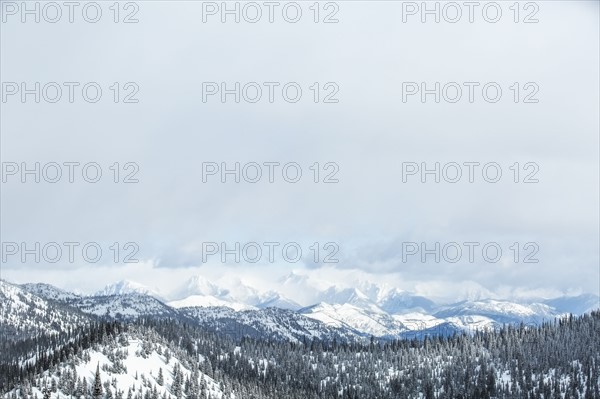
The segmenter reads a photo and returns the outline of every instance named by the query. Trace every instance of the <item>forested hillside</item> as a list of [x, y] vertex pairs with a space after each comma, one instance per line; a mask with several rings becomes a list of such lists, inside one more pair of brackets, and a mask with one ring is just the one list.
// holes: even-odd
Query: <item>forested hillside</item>
[[508, 326], [498, 331], [447, 337], [429, 337], [419, 340], [372, 341], [368, 344], [312, 340], [291, 342], [244, 338], [238, 341], [180, 321], [143, 319], [125, 324], [118, 322], [99, 322], [56, 335], [44, 334], [15, 343], [3, 337], [0, 343], [2, 354], [0, 387], [6, 399], [26, 398], [147, 399], [264, 398], [323, 399], [382, 398], [600, 398], [600, 311], [578, 317], [569, 317], [534, 328]]

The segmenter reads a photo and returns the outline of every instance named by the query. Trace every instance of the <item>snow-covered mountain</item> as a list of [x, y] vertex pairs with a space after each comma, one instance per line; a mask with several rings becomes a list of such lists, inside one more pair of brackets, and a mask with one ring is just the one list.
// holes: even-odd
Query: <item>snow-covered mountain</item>
[[391, 313], [373, 304], [362, 306], [355, 304], [363, 302], [361, 297], [357, 302], [353, 296], [348, 303], [334, 304], [322, 303], [299, 310], [302, 314], [336, 328], [347, 328], [378, 337], [399, 337], [421, 331], [433, 334], [449, 335], [456, 331], [472, 332], [480, 330], [500, 327], [504, 324], [516, 324], [537, 325], [545, 321], [550, 321], [569, 312], [560, 311], [544, 303], [537, 303], [521, 304], [508, 301], [491, 300], [473, 301], [465, 301], [446, 306], [430, 307], [437, 312], [429, 313], [423, 311], [422, 307], [417, 307], [418, 311], [408, 312], [406, 308], [401, 308], [400, 312]]
[[[240, 281], [229, 281], [227, 287], [217, 285], [200, 276], [195, 276], [183, 284], [171, 297], [176, 297], [167, 303], [159, 298], [158, 292], [135, 282], [123, 281], [108, 286], [96, 296], [82, 296], [70, 293], [47, 284], [25, 284], [20, 286], [4, 283], [7, 288], [3, 288], [5, 313], [21, 314], [36, 311], [52, 326], [54, 314], [47, 307], [69, 313], [57, 323], [86, 315], [124, 320], [142, 317], [174, 318], [191, 317], [197, 321], [221, 325], [237, 318], [238, 322], [250, 327], [254, 334], [260, 332], [280, 337], [310, 335], [311, 331], [338, 330], [338, 334], [355, 336], [400, 337], [420, 332], [447, 334], [454, 331], [472, 331], [487, 328], [496, 328], [504, 324], [538, 324], [569, 313], [582, 314], [598, 308], [598, 296], [584, 295], [551, 299], [506, 300], [492, 299], [477, 299], [448, 304], [438, 304], [428, 298], [392, 287], [359, 281], [355, 286], [333, 286], [321, 281], [315, 281], [298, 274], [292, 274], [280, 280], [279, 290], [260, 291]], [[299, 305], [284, 294], [294, 287], [302, 287], [318, 302]], [[319, 323], [320, 327], [312, 327], [306, 331], [295, 327], [289, 331], [290, 326], [304, 325], [310, 322]], [[19, 329], [16, 318], [5, 318], [13, 334]], [[281, 331], [272, 326], [278, 323], [282, 325]], [[265, 311], [271, 308], [275, 309], [272, 314]], [[214, 315], [211, 309], [218, 309]], [[281, 314], [277, 310], [287, 310]]]
[[80, 298], [81, 296], [77, 294], [66, 291], [49, 284], [43, 283], [26, 283], [19, 286], [26, 291], [46, 300], [57, 301], [62, 301], [75, 300]]
[[276, 292], [272, 291], [268, 292], [261, 297], [259, 302], [254, 305], [258, 308], [263, 309], [272, 307], [281, 309], [294, 310], [294, 311], [299, 310], [302, 306], [288, 298], [287, 298]]
[[368, 309], [357, 306], [350, 303], [340, 304], [335, 304], [321, 303], [299, 310], [302, 314], [313, 319], [320, 321], [329, 326], [339, 328], [344, 328], [361, 332], [366, 335], [372, 335], [378, 337], [389, 337], [398, 336], [408, 329], [400, 322], [395, 320], [392, 316], [377, 308]]
[[416, 312], [428, 313], [434, 310], [437, 306], [433, 301], [422, 296], [415, 295], [407, 292], [396, 289], [392, 289], [379, 297], [377, 301], [378, 306], [385, 311], [391, 314], [398, 314]]
[[[147, 316], [164, 318], [165, 317], [178, 317], [179, 315], [174, 307], [168, 306], [149, 292], [156, 295], [156, 291], [150, 290], [140, 284], [127, 281], [123, 281], [108, 286], [97, 294], [90, 296], [81, 296], [61, 289], [48, 284], [39, 283], [31, 284], [13, 285], [9, 283], [1, 282], [7, 286], [2, 288], [2, 292], [5, 296], [4, 305], [12, 307], [18, 306], [24, 308], [15, 298], [27, 302], [30, 309], [34, 309], [38, 312], [42, 309], [51, 309], [47, 312], [62, 311], [70, 315], [75, 313], [82, 315], [87, 315], [117, 319], [133, 319]], [[17, 292], [9, 300], [6, 295], [13, 292]]]
[[482, 318], [489, 319], [490, 323], [499, 325], [513, 323], [538, 324], [544, 321], [549, 321], [563, 314], [563, 313], [545, 304], [540, 303], [522, 304], [506, 301], [495, 300], [489, 299], [490, 300], [472, 301], [464, 301], [447, 307], [435, 313], [434, 316], [452, 321], [458, 320], [462, 323], [468, 325], [471, 318], [479, 318], [477, 323], [481, 323]]
[[218, 297], [207, 295], [191, 295], [183, 299], [169, 302], [168, 305], [174, 308], [196, 307], [200, 307], [204, 308], [209, 307], [225, 307], [230, 308], [236, 311], [252, 309], [256, 309], [253, 306], [218, 298]]
[[[66, 331], [73, 327], [87, 324], [89, 320], [83, 313], [46, 300], [16, 285], [0, 280], [0, 335], [6, 338], [16, 337], [21, 338], [31, 336], [39, 333], [54, 334]], [[53, 290], [44, 290], [45, 293]]]
[[107, 285], [101, 290], [93, 295], [98, 296], [124, 295], [131, 294], [140, 294], [152, 296], [159, 299], [162, 299], [162, 297], [158, 290], [159, 289], [154, 289], [139, 283], [127, 280], [122, 280], [115, 283]]
[[321, 340], [328, 341], [335, 339], [343, 341], [348, 341], [359, 339], [364, 335], [360, 332], [344, 326], [331, 326], [290, 310], [274, 308], [251, 310], [235, 311], [227, 307], [215, 307], [211, 308], [192, 307], [180, 309], [182, 313], [198, 322], [204, 327], [210, 330], [220, 332], [236, 338], [247, 337], [259, 337], [277, 340], [299, 341], [305, 338], [317, 338]]
[[[143, 319], [135, 322], [98, 321], [57, 334], [49, 339], [43, 336], [26, 337], [11, 344], [1, 337], [0, 368], [0, 398], [5, 399], [28, 398], [60, 399], [65, 398], [127, 399], [202, 399], [409, 398], [440, 398], [444, 397], [501, 398], [541, 397], [548, 398], [599, 398], [600, 355], [596, 349], [600, 328], [600, 311], [577, 318], [571, 317], [533, 329], [507, 328], [481, 336], [460, 335], [448, 340], [389, 341], [374, 345], [366, 338], [354, 343], [351, 331], [331, 328], [292, 311], [273, 308], [236, 312], [228, 308], [184, 308], [181, 312], [189, 312], [188, 320], [197, 319], [195, 326], [186, 322]], [[419, 316], [403, 314], [406, 321]], [[454, 326], [444, 323], [449, 332]], [[430, 327], [424, 334], [435, 333]]]
[[330, 304], [350, 304], [362, 308], [367, 308], [374, 305], [370, 298], [357, 288], [340, 288], [332, 286], [320, 294], [318, 302]]
[[182, 285], [177, 291], [170, 296], [176, 299], [181, 299], [195, 295], [204, 296], [223, 297], [227, 295], [229, 291], [220, 287], [201, 276], [195, 275]]
[[176, 309], [169, 306], [152, 296], [136, 293], [127, 293], [129, 294], [83, 297], [76, 301], [70, 302], [70, 305], [88, 314], [103, 317], [113, 318], [118, 320], [135, 319], [140, 317], [171, 318], [177, 318], [179, 315]]
[[286, 309], [297, 310], [303, 306], [275, 291], [270, 291], [262, 292], [240, 281], [236, 281], [227, 288], [222, 287], [209, 281], [201, 276], [194, 276], [170, 296], [176, 298], [168, 303], [175, 308], [186, 307], [191, 307], [196, 306], [201, 307], [222, 306], [231, 308], [235, 310], [244, 310], [260, 308], [275, 307]]
[[575, 296], [567, 296], [546, 300], [542, 302], [562, 313], [584, 314], [600, 308], [600, 297], [596, 295], [586, 294]]

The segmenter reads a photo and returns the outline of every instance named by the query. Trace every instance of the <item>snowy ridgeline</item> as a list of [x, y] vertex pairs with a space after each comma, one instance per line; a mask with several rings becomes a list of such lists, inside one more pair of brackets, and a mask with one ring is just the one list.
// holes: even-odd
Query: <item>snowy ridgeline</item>
[[2, 396], [6, 399], [28, 397], [36, 399], [83, 398], [130, 399], [158, 399], [195, 398], [229, 399], [236, 397], [224, 385], [217, 382], [202, 371], [212, 374], [210, 363], [200, 355], [195, 362], [177, 348], [169, 348], [156, 334], [131, 331], [120, 334], [117, 339], [107, 339], [104, 344], [97, 344], [66, 361], [36, 376], [33, 382]]
[[501, 328], [505, 324], [524, 324], [532, 326], [570, 314], [583, 314], [599, 307], [599, 297], [591, 295], [583, 295], [539, 302], [516, 303], [504, 300], [486, 299], [467, 301], [445, 305], [437, 305], [431, 300], [394, 289], [385, 290], [380, 287], [364, 287], [369, 296], [358, 289], [340, 289], [333, 287], [318, 293], [317, 297], [322, 302], [303, 308], [293, 306], [280, 295], [271, 293], [260, 295], [250, 288], [242, 290], [251, 293], [244, 303], [229, 292], [197, 278], [184, 292], [191, 295], [181, 300], [166, 303], [153, 295], [150, 289], [128, 281], [107, 288], [95, 296], [80, 296], [43, 283], [17, 285], [0, 280], [0, 333], [19, 338], [44, 330], [57, 333], [86, 323], [98, 317], [106, 319], [133, 320], [142, 317], [186, 320], [216, 331], [227, 332], [235, 337], [250, 336], [299, 341], [304, 337], [326, 339], [360, 340], [371, 336], [390, 339], [429, 335], [445, 335]]

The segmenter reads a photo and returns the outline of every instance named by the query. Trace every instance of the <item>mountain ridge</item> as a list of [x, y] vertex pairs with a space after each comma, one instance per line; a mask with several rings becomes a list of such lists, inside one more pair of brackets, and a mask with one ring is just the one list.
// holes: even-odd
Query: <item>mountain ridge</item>
[[[71, 307], [86, 315], [124, 320], [142, 317], [167, 318], [191, 318], [197, 320], [200, 313], [202, 321], [208, 319], [216, 325], [223, 325], [223, 320], [211, 314], [210, 309], [229, 309], [226, 319], [233, 320], [233, 312], [243, 316], [245, 326], [254, 331], [268, 331], [256, 326], [262, 322], [271, 325], [277, 322], [281, 324], [279, 331], [274, 331], [275, 336], [286, 337], [297, 335], [300, 329], [290, 331], [289, 326], [299, 323], [296, 317], [303, 317], [302, 323], [318, 322], [329, 328], [339, 329], [340, 336], [394, 338], [421, 331], [435, 333], [435, 329], [472, 332], [476, 330], [497, 328], [505, 324], [527, 324], [536, 325], [570, 313], [578, 315], [593, 310], [597, 296], [587, 294], [536, 301], [527, 300], [520, 302], [496, 299], [466, 300], [449, 304], [438, 304], [428, 298], [390, 287], [379, 287], [372, 284], [360, 288], [331, 286], [323, 291], [320, 296], [321, 301], [307, 306], [301, 306], [275, 291], [262, 292], [245, 285], [241, 288], [247, 302], [237, 301], [231, 290], [224, 289], [199, 276], [183, 285], [191, 289], [185, 293], [201, 292], [206, 295], [193, 294], [175, 301], [167, 301], [154, 295], [156, 291], [137, 283], [120, 281], [97, 293], [106, 295], [81, 296], [44, 283], [14, 285], [29, 294], [49, 302]], [[290, 311], [267, 317], [262, 310], [275, 309]]]

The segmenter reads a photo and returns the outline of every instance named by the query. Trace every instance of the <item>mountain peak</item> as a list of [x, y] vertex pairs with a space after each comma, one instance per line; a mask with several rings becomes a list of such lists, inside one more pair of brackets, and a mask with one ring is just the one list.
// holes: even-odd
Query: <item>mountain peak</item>
[[124, 295], [129, 294], [140, 294], [152, 296], [158, 298], [162, 298], [158, 290], [151, 288], [139, 283], [128, 280], [121, 280], [117, 282], [106, 286], [102, 290], [98, 291], [93, 295], [98, 296]]
[[62, 300], [67, 300], [80, 298], [80, 295], [67, 291], [47, 283], [26, 283], [19, 286], [26, 291], [47, 300], [53, 300], [57, 301]]
[[221, 297], [227, 295], [228, 291], [216, 285], [201, 275], [194, 275], [183, 284], [180, 289], [178, 289], [174, 296], [177, 299], [181, 299], [193, 296], [210, 296]]

